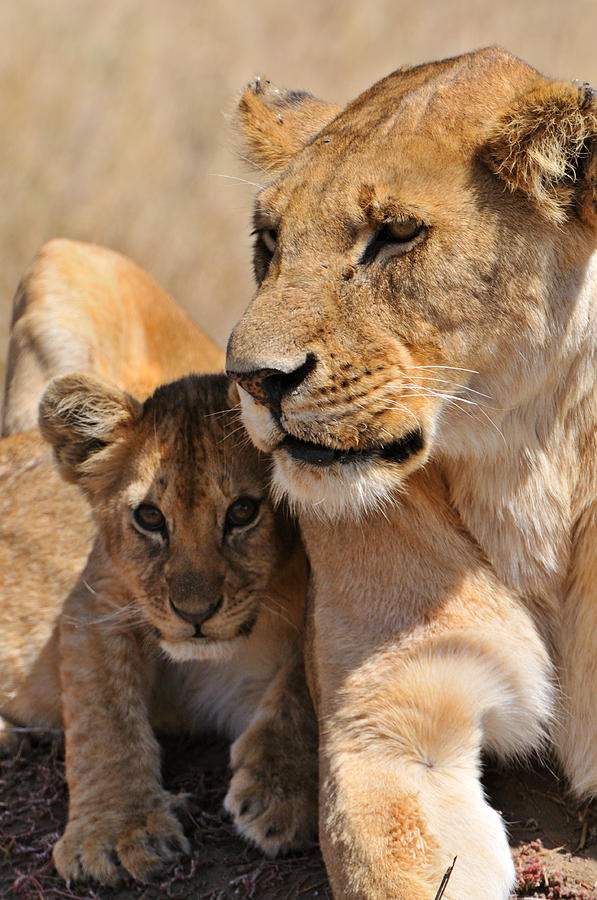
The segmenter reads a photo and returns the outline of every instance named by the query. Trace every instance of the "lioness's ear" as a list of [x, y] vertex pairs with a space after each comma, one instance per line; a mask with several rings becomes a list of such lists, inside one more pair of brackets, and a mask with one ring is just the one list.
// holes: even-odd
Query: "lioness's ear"
[[285, 168], [295, 154], [341, 111], [341, 107], [323, 102], [308, 93], [300, 91], [282, 91], [271, 87], [268, 82], [258, 78], [244, 90], [238, 107], [237, 124], [242, 137], [247, 158], [258, 168], [274, 174]]
[[556, 222], [563, 222], [573, 207], [584, 220], [595, 224], [597, 212], [597, 111], [596, 92], [587, 84], [552, 82], [543, 83], [516, 99], [503, 113], [494, 126], [486, 147], [486, 156], [493, 170], [513, 190], [518, 189], [535, 199], [545, 214]]
[[105, 480], [117, 463], [109, 451], [124, 437], [134, 421], [138, 418], [141, 408], [140, 404], [131, 397], [108, 383], [83, 374], [67, 374], [53, 379], [45, 390], [39, 405], [39, 425], [42, 435], [53, 447], [61, 474], [67, 481], [76, 482], [89, 493], [93, 483], [101, 477]]

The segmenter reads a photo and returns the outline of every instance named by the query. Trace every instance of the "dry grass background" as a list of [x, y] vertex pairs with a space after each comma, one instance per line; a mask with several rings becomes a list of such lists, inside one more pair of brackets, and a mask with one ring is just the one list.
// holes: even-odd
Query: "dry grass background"
[[597, 61], [594, 52], [597, 17], [596, 0], [493, 0], [419, 0], [413, 3], [402, 0], [255, 0], [243, 3], [227, 0], [2, 0], [0, 7], [0, 243], [0, 371], [3, 364], [11, 298], [21, 272], [44, 240], [59, 235], [93, 241], [124, 251], [154, 274], [221, 343], [250, 297], [249, 210], [253, 188], [226, 176], [246, 176], [234, 154], [228, 119], [239, 89], [258, 71], [284, 86], [306, 88], [325, 98], [344, 102], [398, 65], [444, 56], [490, 43], [501, 43], [549, 74], [597, 81]]

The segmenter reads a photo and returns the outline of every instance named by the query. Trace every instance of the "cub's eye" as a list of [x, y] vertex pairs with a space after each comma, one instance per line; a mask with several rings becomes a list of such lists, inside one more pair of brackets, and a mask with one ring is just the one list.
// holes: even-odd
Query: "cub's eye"
[[259, 501], [249, 497], [243, 496], [231, 503], [226, 512], [226, 525], [230, 528], [246, 526], [254, 521], [259, 510]]
[[166, 525], [165, 517], [158, 508], [150, 504], [142, 503], [133, 512], [133, 517], [137, 526], [144, 531], [149, 532], [159, 532], [163, 531]]
[[[392, 251], [392, 247], [399, 250], [400, 246], [409, 244], [419, 237], [423, 232], [425, 227], [419, 219], [409, 218], [401, 221], [386, 222], [375, 232], [368, 244], [361, 258], [360, 263], [372, 262], [385, 247]], [[410, 249], [405, 246], [404, 249]]]

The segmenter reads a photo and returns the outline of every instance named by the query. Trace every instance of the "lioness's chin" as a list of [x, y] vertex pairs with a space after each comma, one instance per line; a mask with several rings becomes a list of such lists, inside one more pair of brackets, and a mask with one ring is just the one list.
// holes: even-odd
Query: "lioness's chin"
[[350, 515], [361, 515], [380, 509], [394, 498], [408, 475], [424, 464], [428, 456], [428, 440], [433, 431], [432, 423], [418, 426], [383, 445], [341, 450], [303, 440], [286, 432], [272, 415], [268, 408], [256, 402], [247, 392], [240, 388], [243, 423], [254, 445], [273, 455], [273, 488], [275, 499], [288, 501], [294, 510], [314, 511], [331, 520]]
[[409, 473], [423, 464], [425, 454], [421, 453], [401, 463], [394, 463], [376, 457], [356, 459], [352, 461], [335, 461], [325, 466], [298, 461], [283, 448], [274, 452], [273, 489], [276, 501], [285, 499], [294, 510], [315, 513], [333, 521], [348, 516], [359, 516], [382, 509], [386, 505], [394, 501]]
[[163, 638], [160, 642], [160, 646], [171, 659], [181, 662], [211, 660], [224, 663], [231, 658], [246, 638], [240, 636], [227, 640], [212, 640], [208, 638], [191, 639], [187, 641], [169, 641]]

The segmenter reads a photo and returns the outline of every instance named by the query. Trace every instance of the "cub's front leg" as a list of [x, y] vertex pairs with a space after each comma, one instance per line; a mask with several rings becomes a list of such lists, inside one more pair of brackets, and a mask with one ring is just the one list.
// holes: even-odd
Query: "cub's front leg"
[[302, 846], [315, 838], [317, 826], [317, 728], [313, 709], [306, 685], [302, 653], [296, 649], [265, 692], [248, 727], [231, 747], [231, 766], [233, 774], [224, 805], [233, 818], [236, 828], [245, 838], [259, 847], [269, 856]]
[[180, 850], [188, 852], [189, 846], [175, 813], [176, 799], [161, 786], [159, 748], [149, 723], [147, 705], [153, 674], [153, 665], [144, 653], [139, 632], [109, 615], [95, 625], [91, 613], [82, 620], [67, 601], [60, 625], [62, 699], [66, 742], [66, 773], [69, 791], [69, 812], [66, 831], [54, 848], [54, 860], [57, 870], [65, 880], [89, 877], [108, 883], [116, 881], [124, 868], [136, 879], [143, 879]]

